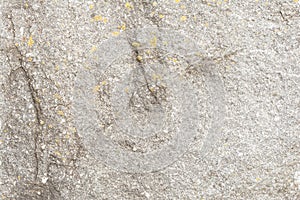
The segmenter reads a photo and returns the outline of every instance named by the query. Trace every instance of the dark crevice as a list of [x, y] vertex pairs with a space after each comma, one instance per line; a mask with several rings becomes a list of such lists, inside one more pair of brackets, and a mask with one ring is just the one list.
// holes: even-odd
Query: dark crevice
[[12, 74], [17, 71], [20, 70], [24, 76], [29, 90], [35, 113], [36, 120], [37, 126], [38, 127], [34, 135], [34, 148], [35, 166], [35, 170], [34, 179], [36, 180], [38, 176], [39, 170], [39, 166], [38, 145], [38, 140], [41, 133], [42, 115], [42, 110], [38, 97], [38, 93], [33, 84], [34, 80], [24, 65], [24, 60], [25, 56], [23, 55], [21, 50], [20, 50], [16, 44], [16, 34], [15, 23], [14, 25], [12, 10], [9, 17], [8, 15], [7, 18], [9, 20], [10, 24], [11, 31], [13, 36], [13, 43], [12, 47], [11, 47], [14, 53], [14, 58], [15, 56], [18, 60], [18, 68], [13, 70], [12, 61], [8, 55], [7, 56], [9, 64], [12, 69], [11, 74]]

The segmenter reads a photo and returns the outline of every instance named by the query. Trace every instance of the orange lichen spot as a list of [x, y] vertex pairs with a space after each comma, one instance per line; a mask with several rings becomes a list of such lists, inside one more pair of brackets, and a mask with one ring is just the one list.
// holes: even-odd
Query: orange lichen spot
[[187, 16], [181, 16], [180, 19], [180, 21], [185, 22], [187, 20]]
[[31, 36], [30, 36], [27, 43], [29, 47], [32, 47], [34, 43], [33, 37]]

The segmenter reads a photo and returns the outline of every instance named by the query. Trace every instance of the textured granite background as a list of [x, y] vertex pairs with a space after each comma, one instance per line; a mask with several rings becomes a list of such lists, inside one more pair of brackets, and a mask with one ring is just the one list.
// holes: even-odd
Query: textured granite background
[[46, 0], [18, 1], [1, 0], [0, 83], [0, 199], [213, 199], [300, 199], [300, 4], [299, 0], [250, 0], [244, 1], [222, 0], [166, 0], [158, 1], [142, 0], [130, 1], [116, 0], [112, 1]]

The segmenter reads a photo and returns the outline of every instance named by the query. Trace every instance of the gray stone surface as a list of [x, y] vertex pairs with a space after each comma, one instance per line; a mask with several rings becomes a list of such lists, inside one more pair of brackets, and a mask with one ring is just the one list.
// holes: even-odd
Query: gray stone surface
[[2, 0], [0, 6], [1, 17], [0, 72], [0, 199], [213, 199], [300, 199], [300, 193], [300, 23], [300, 2], [295, 0], [273, 1], [254, 0], [242, 1], [210, 0], [188, 1], [180, 0], [152, 1], [148, 0], [132, 1], [35, 0], [31, 1]]

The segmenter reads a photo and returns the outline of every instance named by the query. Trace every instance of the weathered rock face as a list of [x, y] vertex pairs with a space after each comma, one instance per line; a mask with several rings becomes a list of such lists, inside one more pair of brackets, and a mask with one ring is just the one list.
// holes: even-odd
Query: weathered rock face
[[300, 95], [300, 43], [299, 2], [295, 0], [277, 1], [231, 1], [221, 0], [185, 1], [181, 0], [155, 1], [89, 1], [35, 0], [31, 1], [3, 0], [0, 4], [0, 49], [0, 199], [225, 199], [299, 199], [300, 147], [299, 125]]

